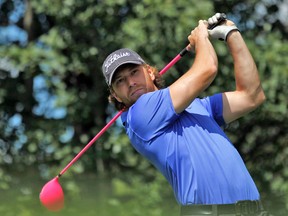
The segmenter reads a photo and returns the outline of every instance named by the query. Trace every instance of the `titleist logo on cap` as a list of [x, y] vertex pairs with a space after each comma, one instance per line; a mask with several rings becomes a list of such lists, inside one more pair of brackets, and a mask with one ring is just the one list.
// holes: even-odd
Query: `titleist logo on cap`
[[123, 57], [129, 56], [132, 55], [128, 52], [120, 52], [119, 54], [115, 54], [113, 55], [108, 59], [107, 60], [104, 66], [106, 70], [107, 73], [108, 69], [111, 65], [112, 64], [117, 60]]
[[128, 63], [140, 65], [145, 63], [143, 59], [135, 52], [132, 50], [126, 48], [122, 48], [122, 49], [117, 50], [112, 53], [107, 57], [102, 66], [102, 71], [105, 78], [107, 84], [110, 85], [111, 85], [113, 75], [117, 69], [118, 68], [123, 65]]

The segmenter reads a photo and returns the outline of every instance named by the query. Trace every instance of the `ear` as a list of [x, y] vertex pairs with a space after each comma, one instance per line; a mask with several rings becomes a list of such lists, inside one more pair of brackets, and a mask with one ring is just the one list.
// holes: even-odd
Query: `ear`
[[156, 80], [155, 79], [155, 76], [152, 68], [150, 67], [152, 66], [147, 65], [147, 71], [152, 81]]

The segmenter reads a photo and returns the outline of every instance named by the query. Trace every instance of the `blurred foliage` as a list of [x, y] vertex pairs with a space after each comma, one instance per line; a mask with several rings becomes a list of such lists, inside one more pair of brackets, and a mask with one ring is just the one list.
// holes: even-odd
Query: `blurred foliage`
[[[249, 115], [229, 125], [226, 132], [243, 157], [264, 198], [273, 194], [279, 196], [288, 210], [288, 118], [287, 112], [288, 72], [287, 40], [288, 28], [286, 9], [288, 4], [287, 0], [238, 1], [234, 0], [198, 1], [145, 0], [141, 1], [115, 0], [104, 1], [90, 0], [77, 1], [73, 0], [13, 0], [2, 0], [0, 4], [0, 25], [2, 34], [10, 26], [15, 25], [27, 34], [26, 44], [13, 39], [1, 43], [0, 51], [0, 189], [7, 189], [11, 180], [8, 173], [12, 170], [24, 171], [29, 166], [37, 167], [42, 178], [49, 179], [70, 161], [103, 127], [115, 114], [115, 110], [107, 101], [108, 92], [101, 70], [102, 62], [109, 53], [121, 47], [128, 47], [140, 53], [146, 61], [162, 69], [187, 43], [187, 36], [200, 19], [206, 19], [217, 11], [225, 12], [237, 25], [245, 38], [258, 67], [267, 99], [266, 103]], [[149, 182], [158, 178], [153, 167], [133, 150], [119, 119], [81, 158], [70, 170], [74, 173], [81, 173], [91, 171], [100, 173], [107, 172], [115, 174], [125, 171], [132, 171], [144, 175], [139, 181]], [[224, 43], [219, 41], [213, 41], [219, 60], [219, 75], [203, 96], [234, 89], [234, 84], [232, 60]], [[187, 55], [164, 76], [167, 84], [171, 83], [188, 69], [193, 59], [193, 55]], [[127, 180], [115, 179], [115, 187], [126, 189]], [[155, 185], [151, 185], [151, 190], [161, 192], [161, 181], [156, 181]], [[134, 187], [128, 192], [135, 195]], [[160, 199], [155, 194], [154, 201]], [[140, 194], [142, 187], [137, 187]]]
[[[154, 216], [165, 215], [165, 210], [168, 209], [172, 210], [178, 213], [180, 209], [178, 205], [165, 206], [165, 204], [173, 203], [173, 192], [167, 182], [164, 178], [160, 173], [155, 174], [153, 181], [144, 181], [140, 176], [136, 176], [132, 173], [133, 177], [131, 179], [131, 174], [127, 173], [121, 177], [123, 178], [114, 178], [112, 182], [112, 186], [115, 197], [110, 199], [109, 202], [110, 205], [119, 210], [117, 215], [121, 215], [125, 216], [127, 213], [127, 209], [129, 209], [130, 214], [135, 216], [148, 215]], [[124, 207], [121, 203], [125, 202]], [[140, 212], [139, 209], [143, 209]]]

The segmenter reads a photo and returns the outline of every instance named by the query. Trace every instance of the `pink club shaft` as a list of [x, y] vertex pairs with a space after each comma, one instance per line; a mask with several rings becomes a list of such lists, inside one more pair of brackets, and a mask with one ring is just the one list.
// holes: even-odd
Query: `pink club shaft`
[[116, 121], [118, 117], [122, 114], [123, 110], [121, 110], [112, 118], [102, 130], [85, 146], [69, 163], [58, 175], [59, 177], [65, 173], [69, 167], [77, 161], [90, 147], [106, 130]]
[[168, 70], [178, 61], [179, 61], [179, 60], [181, 57], [179, 53], [175, 58], [162, 69], [159, 73], [161, 76], [163, 74]]

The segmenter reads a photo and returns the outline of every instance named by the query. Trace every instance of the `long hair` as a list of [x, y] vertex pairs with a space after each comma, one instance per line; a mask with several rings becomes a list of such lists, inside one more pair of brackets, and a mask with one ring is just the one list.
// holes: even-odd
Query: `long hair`
[[[164, 80], [160, 74], [159, 73], [158, 69], [154, 67], [150, 66], [155, 77], [154, 84], [158, 89], [160, 89], [164, 87]], [[125, 108], [125, 104], [121, 102], [117, 101], [117, 99], [112, 95], [113, 90], [111, 86], [109, 86], [110, 95], [108, 97], [109, 103], [110, 103], [114, 104], [115, 108], [119, 111]], [[149, 64], [143, 64], [144, 68], [148, 69]]]

